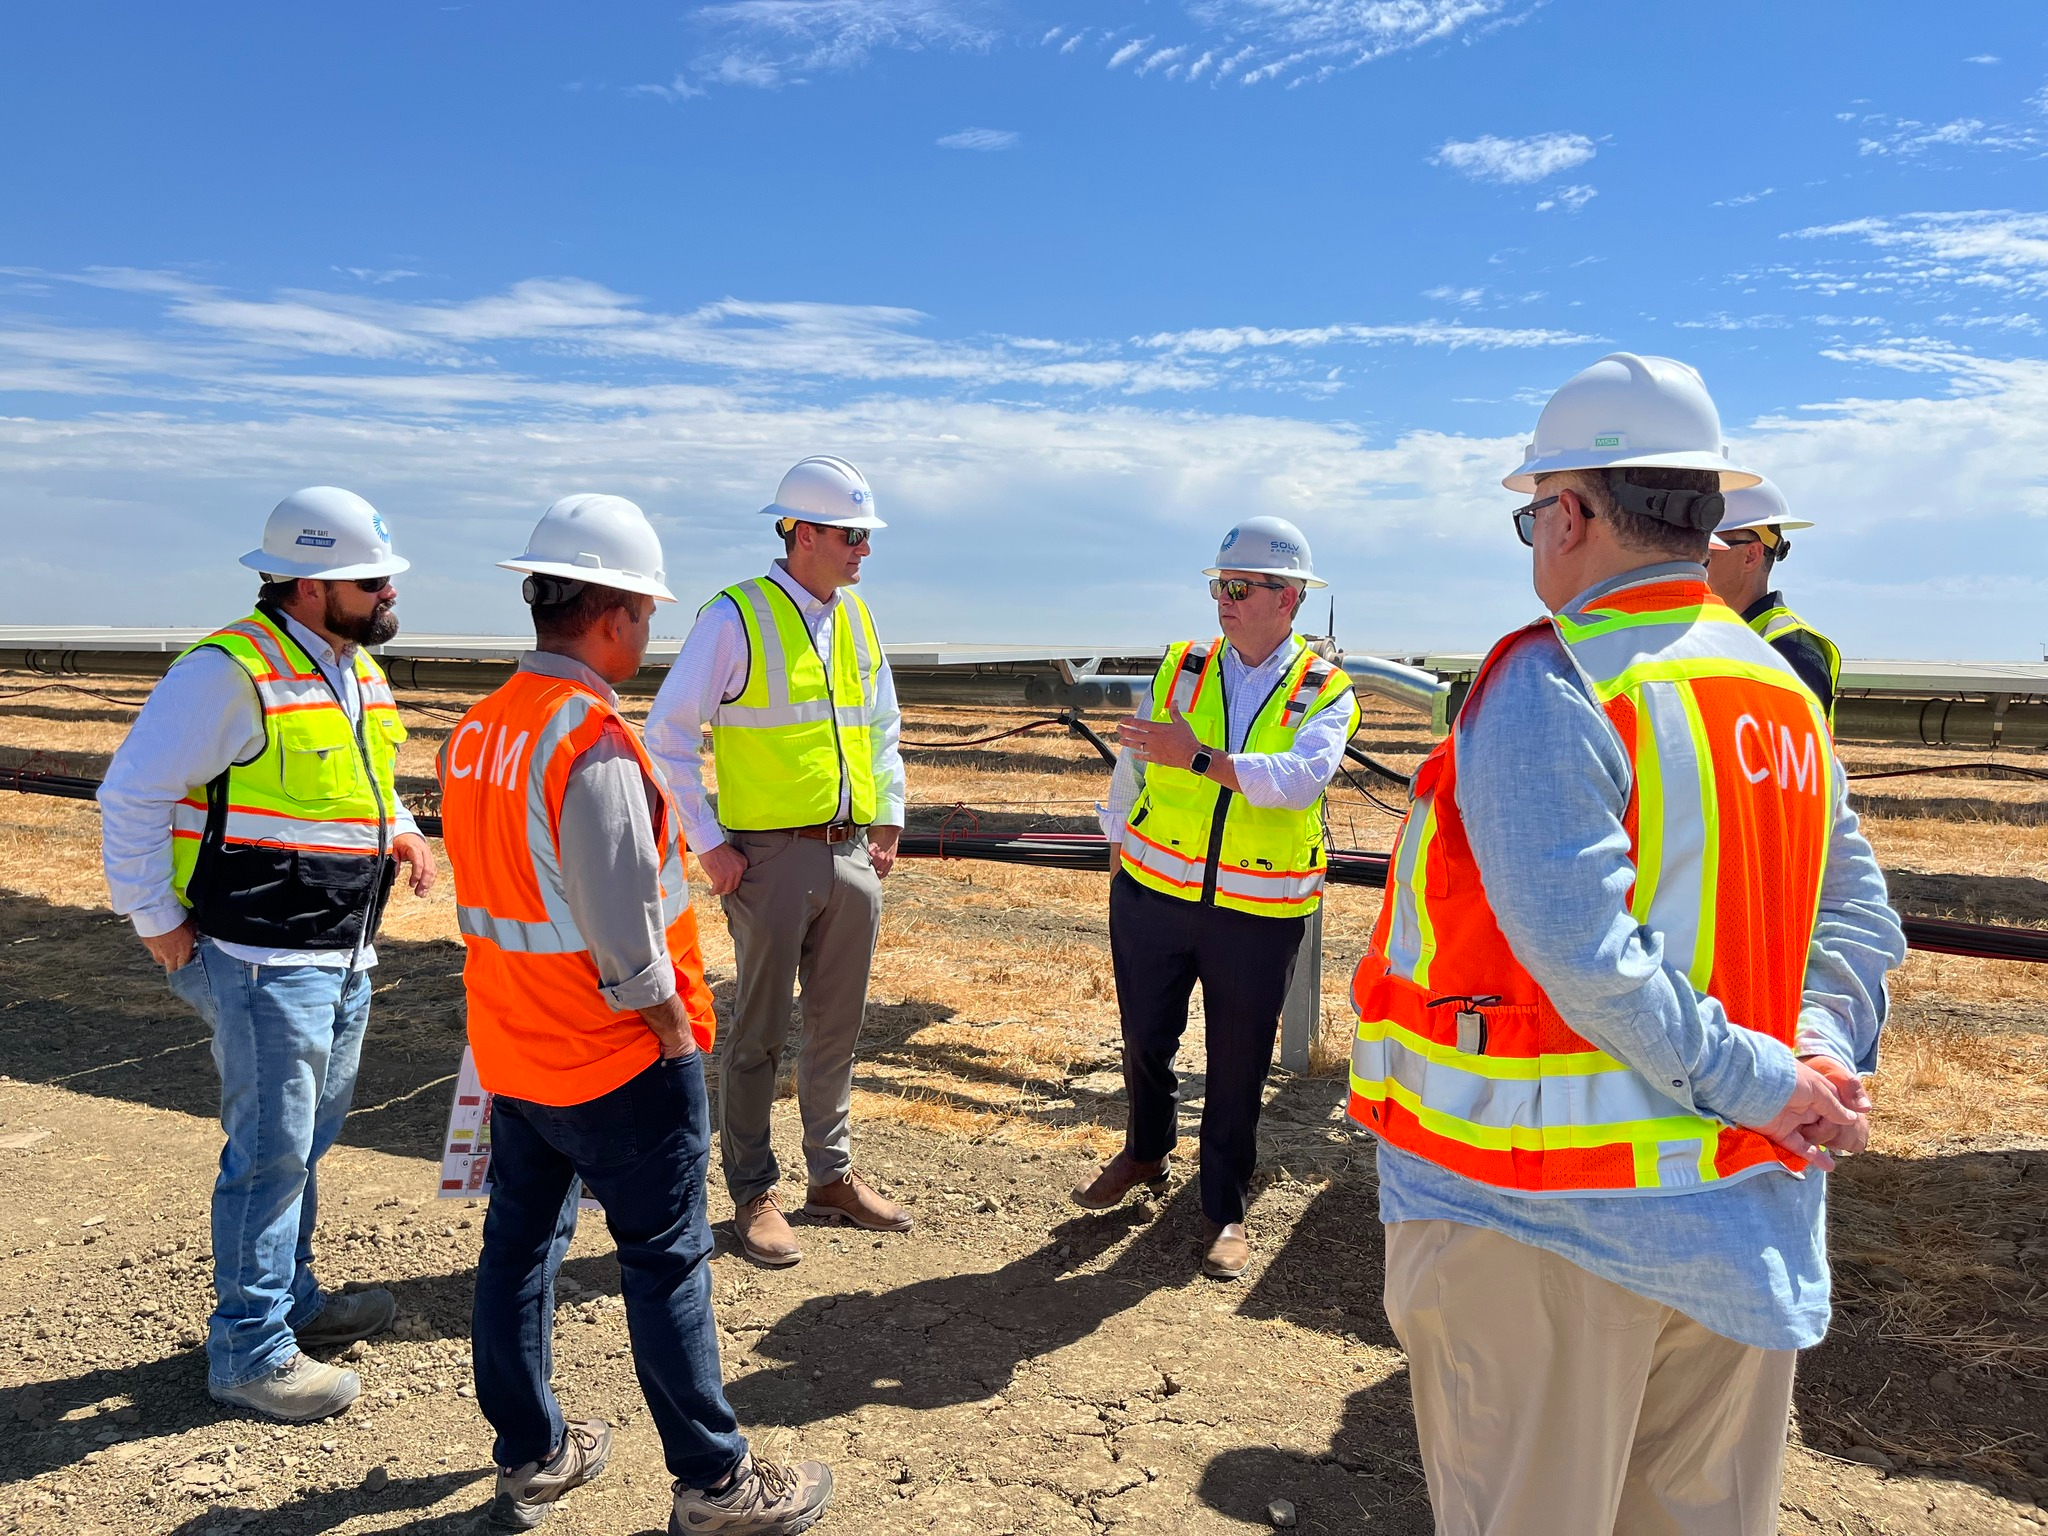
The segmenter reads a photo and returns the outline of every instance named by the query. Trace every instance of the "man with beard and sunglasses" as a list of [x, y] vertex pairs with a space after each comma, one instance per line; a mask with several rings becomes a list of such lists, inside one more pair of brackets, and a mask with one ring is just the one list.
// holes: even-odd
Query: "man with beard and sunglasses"
[[104, 864], [115, 910], [128, 917], [172, 988], [211, 1027], [226, 1141], [211, 1208], [217, 1304], [208, 1334], [209, 1393], [219, 1402], [296, 1423], [340, 1413], [359, 1395], [358, 1376], [304, 1353], [343, 1345], [389, 1327], [396, 1308], [388, 1290], [325, 1293], [312, 1272], [317, 1162], [336, 1137], [349, 1108], [369, 1005], [373, 939], [400, 862], [417, 897], [434, 885], [434, 857], [394, 790], [397, 748], [405, 738], [385, 676], [365, 649], [398, 633], [392, 577], [406, 570], [377, 511], [357, 494], [316, 486], [287, 497], [269, 516], [261, 546], [240, 561], [263, 577], [255, 610], [186, 650], [155, 688], [112, 762], [101, 789]]
[[[892, 868], [904, 817], [905, 786], [894, 683], [866, 604], [853, 592], [880, 521], [870, 487], [858, 468], [834, 456], [813, 456], [789, 469], [767, 508], [785, 549], [766, 575], [728, 587], [703, 607], [649, 714], [646, 742], [668, 776], [691, 846], [724, 908], [734, 947], [738, 998], [720, 1049], [717, 1113], [723, 1174], [736, 1207], [735, 1234], [750, 1260], [772, 1268], [797, 1264], [802, 1252], [779, 1204], [780, 1169], [770, 1141], [770, 1113], [790, 1024], [792, 995], [801, 977], [803, 1024], [797, 1082], [808, 1181], [805, 1214], [887, 1233], [909, 1230], [913, 1218], [854, 1172], [851, 1156], [851, 1092], [854, 1058], [881, 914], [881, 882]], [[718, 787], [715, 811], [703, 785], [700, 728], [710, 724]]]

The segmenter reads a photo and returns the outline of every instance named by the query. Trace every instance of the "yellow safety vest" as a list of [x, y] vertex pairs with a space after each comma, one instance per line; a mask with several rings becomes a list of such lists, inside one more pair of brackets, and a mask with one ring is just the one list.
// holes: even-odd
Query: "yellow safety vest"
[[838, 815], [842, 784], [848, 785], [851, 820], [862, 825], [873, 823], [878, 808], [874, 764], [882, 651], [869, 610], [853, 592], [842, 590], [832, 620], [829, 675], [796, 604], [775, 580], [758, 577], [723, 590], [719, 598], [732, 600], [742, 620], [749, 649], [748, 675], [738, 696], [721, 704], [712, 716], [712, 742], [717, 771], [719, 821], [732, 830], [776, 829], [827, 823]]
[[244, 668], [258, 692], [266, 738], [261, 753], [189, 792], [173, 809], [173, 885], [201, 932], [222, 941], [274, 948], [338, 949], [374, 932], [396, 865], [387, 857], [396, 810], [395, 771], [397, 748], [406, 738], [388, 683], [372, 656], [358, 646], [352, 662], [361, 704], [361, 728], [353, 727], [331, 685], [275, 613], [260, 609], [194, 645], [221, 650]]
[[1826, 713], [1829, 726], [1833, 728], [1835, 697], [1838, 693], [1842, 658], [1839, 649], [1831, 639], [1808, 623], [1787, 606], [1781, 603], [1748, 620], [1750, 628], [1768, 644], [1775, 645], [1777, 641], [1795, 634], [1805, 634], [1819, 644], [1825, 658], [1830, 684], [1830, 697]]
[[[1256, 807], [1215, 781], [1186, 769], [1148, 764], [1143, 789], [1130, 813], [1121, 845], [1121, 868], [1139, 883], [1170, 896], [1264, 916], [1293, 917], [1313, 911], [1319, 903], [1327, 864], [1321, 798], [1303, 811]], [[1346, 739], [1357, 728], [1358, 708], [1348, 676], [1295, 640], [1298, 651], [1251, 722], [1241, 750], [1251, 754], [1289, 751], [1303, 722], [1327, 708], [1340, 706], [1349, 712]], [[1177, 706], [1205, 748], [1227, 753], [1230, 734], [1221, 662], [1226, 642], [1220, 638], [1205, 645], [1184, 641], [1169, 648], [1153, 681], [1148, 719], [1166, 721]]]

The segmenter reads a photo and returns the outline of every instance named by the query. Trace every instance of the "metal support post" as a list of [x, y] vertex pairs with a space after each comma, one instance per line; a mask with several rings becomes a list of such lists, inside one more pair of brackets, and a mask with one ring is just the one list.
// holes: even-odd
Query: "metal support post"
[[1304, 1074], [1309, 1070], [1312, 1046], [1320, 1024], [1322, 985], [1322, 909], [1319, 904], [1307, 917], [1289, 989], [1282, 1010], [1278, 1058], [1284, 1070]]

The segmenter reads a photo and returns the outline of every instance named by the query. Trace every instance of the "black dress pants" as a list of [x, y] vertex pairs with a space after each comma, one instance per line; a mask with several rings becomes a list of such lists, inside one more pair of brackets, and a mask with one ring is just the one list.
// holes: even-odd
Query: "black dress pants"
[[1120, 870], [1110, 893], [1110, 938], [1121, 1020], [1128, 1113], [1126, 1152], [1137, 1161], [1153, 1162], [1171, 1153], [1177, 1141], [1176, 1077], [1172, 1063], [1188, 1021], [1188, 1003], [1197, 980], [1203, 989], [1208, 1085], [1200, 1125], [1200, 1195], [1205, 1216], [1218, 1224], [1243, 1221], [1256, 1159], [1256, 1130], [1279, 1021], [1305, 927], [1305, 917], [1263, 917], [1180, 899], [1151, 890]]

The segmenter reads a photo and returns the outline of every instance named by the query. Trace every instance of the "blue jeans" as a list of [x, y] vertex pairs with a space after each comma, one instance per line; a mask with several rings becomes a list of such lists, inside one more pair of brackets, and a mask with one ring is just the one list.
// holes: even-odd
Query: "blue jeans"
[[504, 1469], [547, 1460], [563, 1441], [564, 1417], [550, 1388], [555, 1275], [574, 1234], [582, 1186], [599, 1201], [616, 1244], [629, 1334], [639, 1381], [664, 1448], [668, 1471], [686, 1487], [703, 1489], [723, 1480], [748, 1449], [723, 1392], [708, 1263], [715, 1245], [704, 1207], [710, 1120], [701, 1057], [694, 1051], [680, 1059], [657, 1061], [620, 1088], [579, 1106], [553, 1107], [500, 1095], [493, 1100], [489, 1202], [475, 1284], [472, 1330], [477, 1404], [497, 1432], [493, 1458]]
[[217, 1301], [208, 1336], [209, 1384], [217, 1390], [238, 1386], [273, 1372], [298, 1352], [293, 1330], [316, 1315], [326, 1301], [312, 1271], [312, 1239], [317, 1217], [316, 1166], [339, 1134], [351, 1101], [369, 1008], [370, 978], [360, 971], [347, 981], [338, 967], [254, 965], [228, 957], [202, 939], [191, 962], [169, 976], [169, 985], [213, 1030], [212, 1052], [222, 1086], [220, 1118], [226, 1137], [212, 1204], [212, 1233]]

